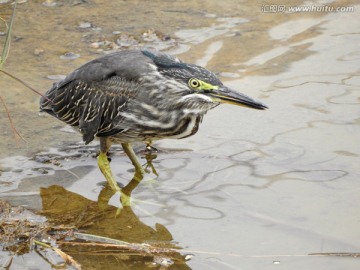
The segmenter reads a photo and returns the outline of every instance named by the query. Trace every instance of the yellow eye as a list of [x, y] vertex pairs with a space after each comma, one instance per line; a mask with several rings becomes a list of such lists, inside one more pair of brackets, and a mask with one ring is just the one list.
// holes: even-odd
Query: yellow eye
[[199, 88], [200, 86], [200, 81], [194, 78], [191, 78], [188, 83], [188, 85], [192, 88]]

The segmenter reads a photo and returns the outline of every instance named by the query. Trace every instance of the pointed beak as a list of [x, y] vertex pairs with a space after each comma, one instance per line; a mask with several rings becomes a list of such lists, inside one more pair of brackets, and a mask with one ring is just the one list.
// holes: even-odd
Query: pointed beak
[[206, 94], [212, 98], [214, 102], [233, 104], [234, 105], [247, 107], [261, 110], [269, 108], [264, 104], [250, 97], [243, 94], [230, 89], [224, 86], [221, 86], [217, 89], [212, 90], [208, 92]]

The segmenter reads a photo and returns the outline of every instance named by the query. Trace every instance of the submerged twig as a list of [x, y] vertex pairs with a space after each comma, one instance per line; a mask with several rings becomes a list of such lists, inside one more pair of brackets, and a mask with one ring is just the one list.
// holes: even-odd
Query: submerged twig
[[75, 232], [73, 236], [81, 240], [90, 241], [88, 242], [68, 242], [64, 241], [58, 242], [60, 244], [76, 246], [87, 246], [107, 248], [123, 249], [128, 250], [139, 252], [144, 252], [149, 254], [160, 253], [173, 253], [178, 251], [173, 248], [161, 248], [145, 243], [131, 243], [124, 241], [106, 237], [89, 234]]
[[348, 257], [360, 257], [360, 253], [344, 252], [329, 252], [325, 253], [324, 252], [320, 253], [310, 253], [309, 256], [331, 256]]
[[34, 239], [33, 241], [35, 245], [41, 246], [45, 248], [48, 248], [54, 251], [68, 264], [73, 266], [77, 269], [81, 269], [81, 265], [75, 261], [72, 257], [61, 250], [57, 248], [45, 243]]
[[5, 261], [6, 262], [3, 262], [0, 269], [6, 269], [6, 270], [10, 269], [11, 265], [13, 261], [13, 259], [15, 255], [11, 255], [13, 256], [9, 256]]
[[141, 252], [152, 253], [175, 253], [182, 252], [198, 254], [221, 255], [226, 256], [237, 257], [258, 258], [281, 257], [290, 257], [327, 256], [360, 257], [360, 253], [333, 252], [325, 253], [294, 254], [274, 254], [254, 255], [250, 255], [231, 253], [214, 252], [208, 251], [190, 250], [170, 248], [161, 248], [144, 243], [131, 243], [124, 241], [106, 237], [76, 232], [75, 231], [74, 236], [78, 239], [87, 241], [89, 242], [77, 242], [59, 241], [56, 243], [63, 245], [88, 247], [111, 248], [121, 250], [127, 250]]
[[76, 179], [80, 180], [80, 177], [69, 169], [67, 169], [63, 167], [61, 168], [66, 171], [70, 174], [73, 175]]
[[74, 238], [75, 236], [78, 240], [79, 239], [92, 242], [98, 242], [107, 244], [122, 245], [128, 245], [129, 243], [124, 241], [106, 237], [102, 236], [95, 235], [91, 234], [80, 233], [78, 232], [74, 232]]
[[360, 257], [360, 253], [354, 253], [338, 252], [320, 253], [298, 254], [273, 254], [253, 255], [249, 255], [233, 253], [212, 252], [210, 251], [188, 250], [179, 250], [179, 251], [196, 254], [218, 255], [225, 256], [235, 257], [254, 258], [270, 258], [279, 257], [277, 258], [284, 257], [310, 257], [308, 256], [315, 257], [335, 256], [344, 257]]

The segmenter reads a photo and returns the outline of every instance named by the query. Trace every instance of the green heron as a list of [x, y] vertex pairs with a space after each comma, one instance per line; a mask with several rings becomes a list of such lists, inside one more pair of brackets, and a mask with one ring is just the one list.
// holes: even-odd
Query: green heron
[[107, 154], [112, 143], [120, 143], [138, 172], [145, 173], [132, 148], [131, 143], [139, 141], [151, 146], [152, 141], [167, 138], [185, 138], [195, 134], [206, 112], [222, 103], [228, 103], [258, 109], [267, 109], [266, 105], [247, 96], [225, 87], [215, 74], [200, 66], [183, 62], [177, 58], [164, 53], [146, 50], [128, 50], [112, 53], [95, 59], [85, 64], [71, 73], [63, 80], [53, 85], [40, 100], [40, 109], [75, 128], [82, 134], [85, 144], [89, 143], [96, 137], [100, 138], [100, 153], [98, 157], [98, 165], [113, 190], [121, 191], [112, 175]]

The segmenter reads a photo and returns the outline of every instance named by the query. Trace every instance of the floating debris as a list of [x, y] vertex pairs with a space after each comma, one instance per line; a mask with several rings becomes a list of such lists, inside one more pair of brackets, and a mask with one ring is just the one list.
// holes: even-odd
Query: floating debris
[[[72, 234], [72, 228], [56, 227], [51, 227], [44, 216], [37, 215], [21, 207], [14, 207], [4, 201], [0, 200], [0, 247], [3, 253], [0, 255], [5, 255], [5, 251], [9, 252], [8, 257], [10, 261], [13, 256], [12, 254], [20, 255], [28, 253], [32, 251], [35, 246], [38, 254], [39, 252], [43, 258], [53, 266], [63, 268], [67, 265], [73, 266], [76, 269], [81, 269], [81, 267], [72, 257], [56, 247], [56, 240], [65, 239], [67, 235]], [[45, 251], [44, 248], [52, 250], [53, 252]], [[5, 265], [11, 265], [11, 260], [10, 263], [5, 262]], [[58, 230], [65, 230], [66, 231], [58, 233]]]
[[[47, 252], [41, 255], [45, 258], [46, 258], [51, 265], [56, 266], [53, 268], [64, 268], [66, 264], [66, 263], [72, 266], [76, 269], [79, 270], [81, 269], [81, 265], [74, 260], [73, 257], [67, 254], [61, 250], [55, 247], [41, 241], [40, 241], [33, 239], [34, 245], [47, 249], [51, 250], [55, 253], [53, 254]], [[53, 255], [59, 255], [59, 259], [55, 259], [57, 258]], [[63, 261], [59, 260], [60, 259], [64, 260]]]
[[27, 253], [30, 249], [30, 242], [34, 237], [42, 234], [48, 229], [48, 225], [45, 217], [36, 215], [31, 212], [20, 207], [13, 207], [7, 203], [0, 200], [0, 247], [4, 250], [21, 254]]
[[68, 52], [60, 56], [60, 59], [67, 60], [71, 60], [76, 59], [80, 57], [80, 54], [77, 54], [72, 52]]
[[154, 261], [153, 261], [155, 265], [159, 265], [161, 266], [168, 267], [174, 264], [174, 261], [169, 258], [160, 256], [154, 256]]

